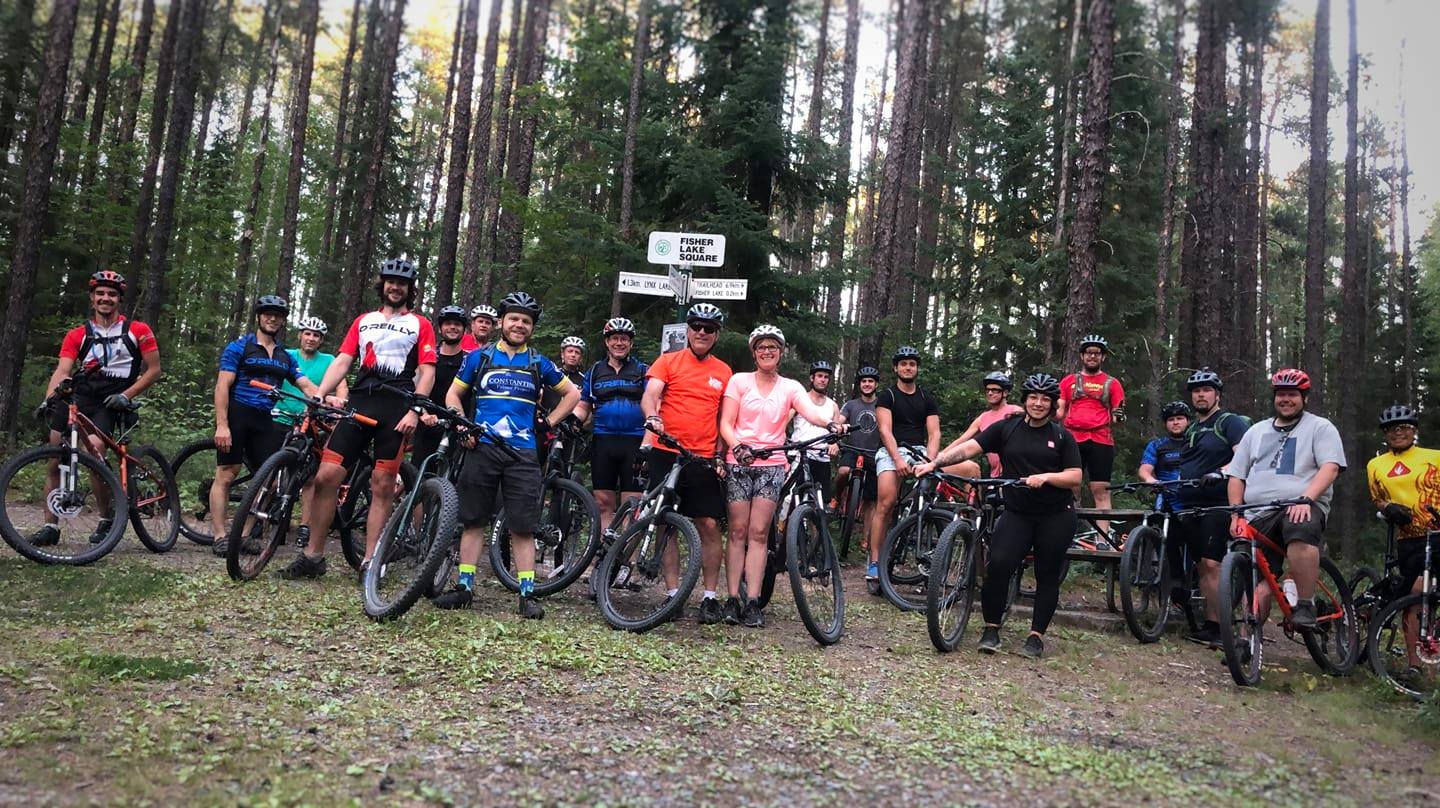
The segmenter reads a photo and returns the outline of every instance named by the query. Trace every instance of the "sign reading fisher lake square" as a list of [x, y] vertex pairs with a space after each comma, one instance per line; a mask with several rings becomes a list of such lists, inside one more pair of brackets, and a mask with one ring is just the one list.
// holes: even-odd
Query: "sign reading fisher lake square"
[[722, 267], [724, 262], [726, 239], [724, 235], [712, 234], [653, 231], [649, 234], [648, 251], [648, 261], [655, 264], [684, 265], [699, 267]]

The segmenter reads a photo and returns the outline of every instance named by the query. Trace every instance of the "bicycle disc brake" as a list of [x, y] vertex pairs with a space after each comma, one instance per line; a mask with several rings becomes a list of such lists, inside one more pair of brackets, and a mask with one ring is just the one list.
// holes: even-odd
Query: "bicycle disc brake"
[[85, 503], [85, 496], [81, 494], [72, 492], [66, 492], [62, 481], [62, 485], [51, 491], [46, 498], [46, 508], [53, 515], [60, 518], [73, 518], [79, 515]]

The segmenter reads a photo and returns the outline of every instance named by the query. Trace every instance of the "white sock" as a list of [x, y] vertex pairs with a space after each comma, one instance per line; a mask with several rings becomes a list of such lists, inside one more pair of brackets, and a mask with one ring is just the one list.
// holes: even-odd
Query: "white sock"
[[674, 597], [678, 592], [678, 588], [674, 588], [667, 591], [667, 597]]
[[714, 590], [704, 590], [703, 595], [703, 599], [714, 599], [718, 596]]

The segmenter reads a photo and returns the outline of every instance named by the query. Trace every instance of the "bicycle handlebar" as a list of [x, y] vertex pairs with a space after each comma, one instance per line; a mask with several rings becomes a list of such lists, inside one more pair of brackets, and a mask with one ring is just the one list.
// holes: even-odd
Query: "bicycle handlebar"
[[787, 442], [778, 446], [762, 449], [752, 449], [751, 453], [756, 458], [762, 459], [770, 457], [777, 453], [787, 453], [793, 451], [803, 451], [822, 442], [835, 443], [847, 433], [841, 432], [829, 432], [807, 440]]
[[665, 432], [654, 427], [647, 423], [644, 428], [656, 436], [656, 442], [676, 451], [684, 461], [708, 463], [713, 462], [713, 458], [706, 458], [692, 452], [681, 445], [677, 439]]
[[1274, 509], [1283, 508], [1298, 504], [1315, 504], [1311, 499], [1300, 497], [1296, 497], [1262, 503], [1251, 503], [1239, 505], [1229, 505], [1197, 506], [1176, 511], [1171, 515], [1178, 516], [1184, 516], [1201, 515], [1212, 512], [1221, 513], [1242, 513], [1249, 510]]
[[251, 387], [262, 390], [275, 399], [283, 397], [301, 402], [308, 408], [319, 414], [331, 416], [341, 419], [351, 419], [363, 425], [373, 427], [378, 425], [378, 420], [357, 412], [352, 409], [336, 408], [315, 399], [290, 393], [278, 387], [256, 379], [251, 379], [248, 383]]
[[1179, 479], [1168, 481], [1162, 481], [1158, 480], [1150, 482], [1140, 481], [1133, 481], [1121, 484], [1112, 484], [1107, 486], [1108, 491], [1129, 492], [1150, 488], [1197, 488], [1209, 486], [1223, 481], [1224, 477], [1202, 477], [1200, 478]]
[[488, 443], [498, 448], [513, 460], [518, 461], [523, 459], [519, 452], [509, 445], [499, 433], [492, 426], [474, 421], [457, 411], [448, 408], [428, 397], [386, 384], [380, 384], [381, 389], [407, 399], [413, 404], [447, 423], [447, 427], [456, 433], [475, 432]]

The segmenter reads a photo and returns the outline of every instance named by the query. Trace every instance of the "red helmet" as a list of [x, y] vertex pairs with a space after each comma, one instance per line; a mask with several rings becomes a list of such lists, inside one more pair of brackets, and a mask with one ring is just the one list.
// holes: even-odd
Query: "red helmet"
[[89, 282], [89, 288], [92, 290], [100, 286], [108, 286], [117, 289], [122, 295], [126, 293], [127, 288], [125, 278], [119, 273], [109, 269], [97, 271], [91, 275]]
[[1311, 389], [1311, 381], [1309, 376], [1302, 370], [1291, 368], [1278, 370], [1271, 378], [1271, 385], [1273, 390], [1290, 389], [1307, 392]]

